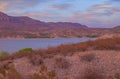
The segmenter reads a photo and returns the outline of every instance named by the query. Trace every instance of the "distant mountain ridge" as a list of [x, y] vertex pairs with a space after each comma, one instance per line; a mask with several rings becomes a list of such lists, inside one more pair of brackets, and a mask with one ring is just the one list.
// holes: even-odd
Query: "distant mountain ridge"
[[8, 25], [11, 26], [17, 26], [15, 27], [20, 26], [27, 27], [25, 26], [33, 27], [31, 26], [38, 27], [60, 27], [58, 28], [63, 27], [71, 27], [75, 28], [73, 27], [87, 28], [87, 26], [79, 24], [79, 23], [64, 22], [44, 22], [37, 20], [35, 20], [26, 16], [15, 17], [7, 15], [7, 14], [0, 12], [0, 26], [4, 26], [4, 27]]
[[105, 34], [120, 34], [120, 26], [113, 28], [89, 28], [88, 26], [77, 23], [67, 22], [45, 22], [37, 20], [35, 20], [29, 17], [25, 16], [21, 16], [17, 17], [13, 16], [10, 16], [2, 12], [0, 12], [0, 38], [59, 38], [76, 37], [94, 37], [101, 36]]

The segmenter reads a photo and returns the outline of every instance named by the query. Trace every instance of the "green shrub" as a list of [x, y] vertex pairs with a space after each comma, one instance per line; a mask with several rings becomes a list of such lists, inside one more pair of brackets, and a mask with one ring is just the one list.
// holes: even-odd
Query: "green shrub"
[[9, 53], [5, 51], [1, 51], [0, 53], [0, 57], [4, 57], [9, 55]]
[[18, 51], [20, 52], [29, 51], [33, 51], [33, 49], [31, 48], [24, 48]]
[[99, 36], [97, 35], [87, 35], [86, 37], [91, 38], [95, 38]]

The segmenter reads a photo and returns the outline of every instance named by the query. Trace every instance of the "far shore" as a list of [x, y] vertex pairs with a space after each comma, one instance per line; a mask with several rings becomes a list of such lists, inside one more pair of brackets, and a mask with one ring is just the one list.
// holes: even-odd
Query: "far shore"
[[62, 37], [59, 37], [55, 38], [0, 38], [0, 40], [31, 40], [44, 39], [66, 39], [79, 38], [98, 38], [96, 37], [68, 37], [64, 38]]

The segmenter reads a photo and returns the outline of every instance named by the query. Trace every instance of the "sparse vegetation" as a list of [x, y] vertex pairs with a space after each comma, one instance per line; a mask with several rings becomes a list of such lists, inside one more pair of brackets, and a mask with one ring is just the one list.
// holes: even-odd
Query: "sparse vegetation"
[[41, 36], [31, 35], [25, 35], [25, 38], [29, 39], [32, 38], [50, 38], [50, 37], [46, 35], [42, 36], [41, 34]]
[[85, 37], [93, 38], [100, 37], [97, 35], [88, 35]]
[[0, 51], [0, 58], [3, 57], [8, 56], [10, 54], [8, 52], [4, 51]]

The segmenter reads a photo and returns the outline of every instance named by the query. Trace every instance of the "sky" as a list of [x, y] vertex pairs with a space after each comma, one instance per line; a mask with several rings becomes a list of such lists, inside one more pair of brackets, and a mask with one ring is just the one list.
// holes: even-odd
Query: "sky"
[[109, 28], [114, 27], [120, 25], [120, 0], [0, 0], [0, 11], [12, 16], [28, 16], [35, 19], [42, 21], [49, 22], [69, 22], [80, 23], [89, 27], [105, 28]]

